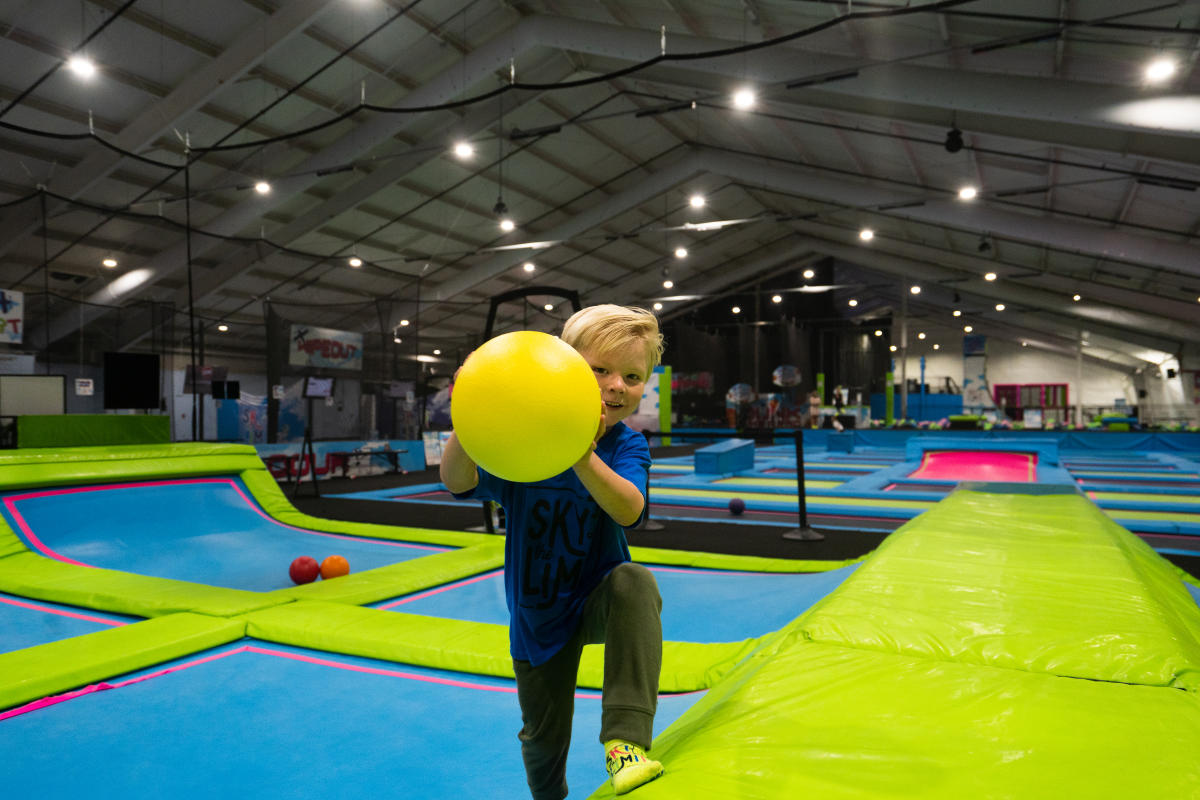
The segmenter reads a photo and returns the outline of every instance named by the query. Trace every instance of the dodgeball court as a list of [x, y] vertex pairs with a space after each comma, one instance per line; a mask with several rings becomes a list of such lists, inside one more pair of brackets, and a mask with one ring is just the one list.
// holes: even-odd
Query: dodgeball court
[[[307, 519], [291, 507], [250, 447], [175, 445], [100, 452], [79, 447], [49, 463], [35, 450], [0, 459], [7, 534], [0, 549], [0, 631], [5, 637], [0, 741], [24, 757], [6, 761], [3, 779], [13, 789], [63, 797], [104, 769], [90, 796], [129, 796], [146, 780], [174, 795], [351, 796], [402, 789], [408, 797], [524, 796], [498, 574], [503, 555], [496, 536]], [[664, 597], [665, 663], [653, 753], [669, 766], [666, 776], [638, 790], [646, 799], [705, 795], [863, 797], [882, 791], [946, 798], [997, 790], [1032, 798], [1058, 780], [1097, 796], [1183, 796], [1200, 784], [1194, 753], [1200, 742], [1200, 613], [1185, 575], [1071, 489], [1041, 489], [1041, 494], [982, 491], [986, 484], [953, 492], [856, 563], [827, 563], [633, 549], [656, 572]], [[573, 797], [609, 797], [595, 740], [601, 655], [589, 647], [581, 671], [569, 780]], [[287, 557], [297, 549], [348, 554], [351, 575], [294, 587], [286, 578]], [[81, 515], [102, 532], [87, 540]]]

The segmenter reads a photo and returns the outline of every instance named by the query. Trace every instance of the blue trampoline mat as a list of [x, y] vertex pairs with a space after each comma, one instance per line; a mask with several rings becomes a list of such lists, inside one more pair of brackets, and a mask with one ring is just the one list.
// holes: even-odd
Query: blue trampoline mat
[[[794, 619], [838, 586], [857, 568], [857, 564], [825, 572], [799, 574], [749, 573], [647, 565], [656, 578], [663, 601], [663, 638], [670, 641], [714, 642], [740, 641], [776, 630]], [[509, 617], [506, 605], [502, 572], [495, 570], [433, 589], [378, 603], [374, 607], [438, 617], [508, 625]]]
[[[521, 719], [513, 682], [243, 640], [131, 676], [157, 675], [137, 683], [89, 694], [0, 721], [0, 751], [22, 756], [0, 759], [0, 781], [8, 796], [43, 800], [147, 797], [180, 798], [297, 798], [329, 800], [372, 798], [528, 800], [517, 734]], [[598, 692], [577, 693], [568, 771], [571, 797], [586, 797], [607, 779], [598, 737], [601, 711]], [[660, 696], [654, 731], [656, 736], [704, 694]]]
[[142, 618], [95, 611], [39, 600], [32, 600], [0, 592], [0, 653], [8, 652], [77, 636], [137, 621]]
[[293, 585], [287, 571], [294, 558], [307, 555], [321, 561], [330, 554], [343, 555], [356, 573], [452, 548], [373, 539], [312, 531], [286, 525], [268, 516], [252, 499], [238, 478], [221, 477], [20, 491], [1, 494], [4, 518], [30, 549], [59, 560], [141, 574], [254, 591], [269, 591]]

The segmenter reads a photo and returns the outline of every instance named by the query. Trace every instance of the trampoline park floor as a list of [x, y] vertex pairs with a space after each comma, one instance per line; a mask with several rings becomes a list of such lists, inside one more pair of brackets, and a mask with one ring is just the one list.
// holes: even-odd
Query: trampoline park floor
[[[336, 645], [360, 621], [420, 620], [432, 650], [461, 647], [462, 625], [502, 630], [507, 618], [498, 564], [366, 602], [332, 598], [355, 579], [393, 570], [427, 573], [433, 563], [482, 550], [499, 555], [489, 536], [467, 539], [447, 529], [454, 514], [478, 521], [480, 506], [427, 497], [387, 502], [342, 498], [350, 487], [405, 496], [405, 488], [374, 479], [326, 483], [324, 496], [295, 501], [323, 509], [326, 521], [367, 504], [391, 524], [417, 525], [413, 507], [443, 524], [423, 539], [396, 527], [387, 539], [349, 533], [350, 523], [310, 529], [302, 515], [281, 515], [246, 476], [206, 474], [194, 477], [87, 482], [0, 491], [0, 513], [26, 552], [0, 551], [0, 566], [21, 559], [39, 559], [68, 574], [194, 587], [203, 606], [206, 590], [251, 603], [246, 612], [173, 611], [160, 617], [117, 612], [88, 586], [69, 588], [78, 606], [0, 589], [0, 659], [31, 653], [85, 653], [95, 638], [176, 621], [222, 631], [220, 640], [160, 654], [16, 704], [0, 704], [0, 750], [20, 756], [0, 760], [0, 780], [13, 797], [63, 798], [174, 797], [353, 798], [378, 796], [524, 798], [527, 794], [516, 734], [520, 718], [513, 680], [482, 669], [459, 671], [369, 655]], [[782, 653], [796, 619], [832, 595], [864, 564], [796, 565], [786, 572], [693, 565], [661, 555], [641, 558], [654, 573], [664, 600], [664, 638], [668, 646], [734, 648], [740, 666], [765, 670], [761, 683], [781, 693], [756, 711], [778, 721], [766, 739], [757, 722], [747, 721], [747, 753], [772, 736], [791, 748], [792, 712], [771, 711], [791, 698], [821, 698], [835, 682], [831, 674], [810, 687], [790, 686], [812, 672], [784, 660], [777, 675], [745, 649], [765, 640]], [[704, 527], [728, 537], [768, 531], [774, 547], [791, 558], [814, 558], [810, 545], [780, 539], [789, 511], [770, 505], [790, 502], [785, 451], [764, 447], [755, 469], [728, 476], [699, 476], [684, 468], [656, 481], [652, 493], [670, 498], [654, 507], [710, 514], [714, 522], [680, 513], [665, 520], [668, 528]], [[598, 734], [601, 711], [598, 690], [577, 689], [568, 777], [574, 798], [586, 797], [606, 782]], [[681, 724], [703, 721], [743, 683], [718, 681], [695, 690], [662, 692], [655, 721], [656, 744], [678, 745]], [[348, 554], [355, 575], [304, 587], [291, 587], [286, 565], [298, 554]], [[879, 475], [835, 454], [816, 452], [823, 473], [845, 473], [846, 480], [814, 479], [813, 498], [859, 500], [839, 487]], [[812, 657], [846, 657], [891, 665], [893, 657], [820, 644], [801, 648]], [[830, 526], [831, 540], [872, 550], [883, 535], [847, 526]], [[732, 522], [713, 509], [732, 495], [747, 498], [748, 512]], [[306, 642], [270, 637], [290, 614]], [[763, 774], [778, 790], [790, 780], [783, 760]], [[704, 751], [688, 769], [684, 745], [676, 779], [713, 761]], [[861, 513], [854, 504], [829, 503], [828, 520]], [[912, 467], [888, 453], [874, 455], [884, 470]], [[417, 493], [429, 492], [427, 476], [406, 476]], [[666, 777], [647, 796], [669, 797]], [[1021, 670], [993, 670], [986, 680], [1020, 674]], [[906, 491], [932, 506], [940, 495]], [[667, 463], [686, 468], [689, 457], [670, 456]], [[1151, 458], [1145, 473], [1169, 472]], [[836, 713], [838, 726], [863, 717]], [[905, 509], [881, 497], [878, 509]], [[906, 519], [893, 512], [885, 521], [896, 526]], [[713, 796], [745, 796], [740, 787]], [[734, 723], [744, 718], [735, 701]]]
[[[667, 456], [654, 455], [650, 488], [652, 526], [662, 531], [636, 530], [630, 537], [653, 546], [665, 546], [788, 557], [845, 558], [868, 552], [890, 531], [927, 510], [954, 489], [958, 482], [944, 476], [933, 479], [920, 463], [907, 461], [902, 449], [858, 447], [851, 454], [810, 447], [804, 456], [807, 523], [825, 534], [829, 543], [804, 543], [801, 551], [791, 542], [776, 543], [779, 534], [797, 527], [799, 518], [794, 449], [790, 444], [755, 447], [753, 468], [729, 474], [696, 475], [694, 454], [673, 446]], [[1112, 519], [1146, 540], [1163, 555], [1200, 560], [1200, 464], [1165, 451], [1060, 451], [1060, 469]], [[480, 503], [454, 499], [436, 480], [436, 472], [428, 469], [423, 476], [412, 475], [407, 485], [368, 486], [344, 482], [325, 496], [341, 501], [384, 501], [403, 504], [397, 515], [460, 512], [466, 525], [482, 526]], [[1030, 469], [1023, 459], [971, 479], [1009, 480], [1016, 470]], [[745, 502], [745, 512], [734, 515], [728, 506], [735, 497]], [[331, 507], [330, 514], [350, 513]]]

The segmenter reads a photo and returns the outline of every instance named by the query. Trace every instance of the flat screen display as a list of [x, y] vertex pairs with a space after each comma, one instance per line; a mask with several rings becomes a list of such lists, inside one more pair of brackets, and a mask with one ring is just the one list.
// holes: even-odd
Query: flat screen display
[[335, 379], [331, 377], [325, 377], [307, 376], [304, 381], [303, 396], [307, 398], [324, 398], [333, 396], [333, 392]]

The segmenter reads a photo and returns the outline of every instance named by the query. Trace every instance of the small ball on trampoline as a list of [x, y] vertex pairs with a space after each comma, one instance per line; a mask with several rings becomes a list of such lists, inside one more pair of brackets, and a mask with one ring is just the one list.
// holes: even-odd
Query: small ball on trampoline
[[302, 556], [295, 559], [291, 564], [289, 570], [289, 575], [294, 583], [299, 584], [309, 583], [315, 580], [320, 573], [320, 568], [317, 562], [314, 558], [307, 556]]
[[322, 578], [327, 580], [336, 577], [343, 576], [349, 574], [350, 570], [347, 559], [339, 555], [331, 555], [324, 560], [320, 566], [320, 574]]
[[745, 510], [746, 506], [743, 499], [735, 497], [730, 500], [728, 506], [730, 512], [734, 515], [741, 515]]

